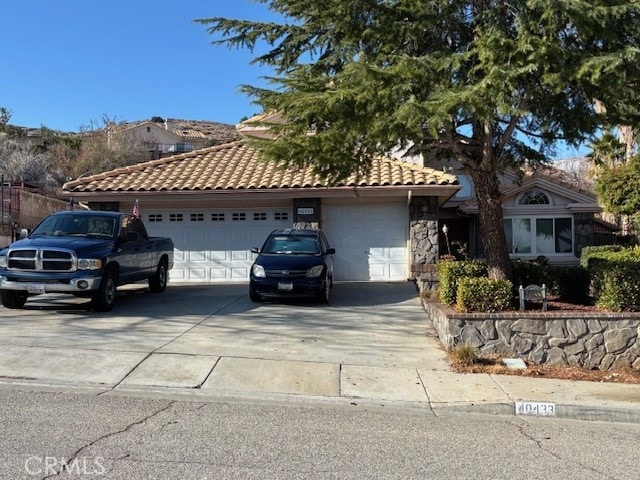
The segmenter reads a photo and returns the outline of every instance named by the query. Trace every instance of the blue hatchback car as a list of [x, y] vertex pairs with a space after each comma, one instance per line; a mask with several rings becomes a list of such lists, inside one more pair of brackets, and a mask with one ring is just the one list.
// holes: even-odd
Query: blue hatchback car
[[325, 235], [320, 230], [294, 229], [279, 229], [271, 232], [261, 248], [251, 250], [258, 255], [252, 266], [250, 274], [250, 299], [255, 302], [261, 301], [265, 298], [289, 298], [310, 297], [323, 302], [329, 302], [329, 295], [333, 282], [333, 256], [336, 250], [330, 247]]

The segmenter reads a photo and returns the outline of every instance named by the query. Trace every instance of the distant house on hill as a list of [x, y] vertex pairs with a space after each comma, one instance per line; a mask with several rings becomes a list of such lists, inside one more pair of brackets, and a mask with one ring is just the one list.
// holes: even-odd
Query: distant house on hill
[[163, 123], [149, 120], [118, 125], [108, 125], [107, 130], [108, 141], [111, 146], [118, 143], [121, 147], [135, 149], [143, 149], [149, 152], [150, 159], [156, 159], [179, 153], [187, 152], [232, 141], [240, 138], [234, 126], [215, 122], [176, 120], [167, 118]]

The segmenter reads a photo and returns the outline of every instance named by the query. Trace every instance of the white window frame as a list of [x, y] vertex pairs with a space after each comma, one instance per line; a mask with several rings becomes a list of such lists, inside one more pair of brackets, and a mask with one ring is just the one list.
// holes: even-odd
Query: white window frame
[[[531, 256], [535, 257], [539, 256], [554, 257], [552, 256], [574, 255], [575, 237], [575, 221], [573, 215], [561, 214], [556, 215], [512, 215], [504, 217], [504, 224], [507, 220], [511, 221], [512, 229], [511, 237], [513, 240], [513, 220], [528, 220], [530, 223], [529, 241], [530, 252], [522, 252], [514, 251], [513, 244], [507, 246], [511, 257]], [[552, 241], [554, 248], [554, 252], [538, 252], [537, 220], [552, 220], [554, 229]], [[567, 252], [555, 252], [556, 236], [556, 219], [569, 219], [571, 222], [571, 250]], [[509, 235], [507, 235], [507, 240], [509, 239]]]

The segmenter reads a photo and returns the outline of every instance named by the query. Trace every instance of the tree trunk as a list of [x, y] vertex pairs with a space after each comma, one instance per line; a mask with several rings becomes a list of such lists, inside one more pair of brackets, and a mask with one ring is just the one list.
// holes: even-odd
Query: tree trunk
[[497, 279], [511, 279], [512, 270], [503, 223], [502, 196], [499, 190], [499, 182], [495, 172], [486, 172], [479, 169], [472, 169], [470, 173], [474, 183], [479, 210], [479, 218], [482, 241], [490, 278]]

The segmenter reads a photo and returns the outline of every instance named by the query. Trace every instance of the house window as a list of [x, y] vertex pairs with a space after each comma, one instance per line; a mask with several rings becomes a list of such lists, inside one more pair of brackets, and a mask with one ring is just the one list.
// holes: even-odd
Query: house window
[[253, 215], [253, 220], [256, 221], [266, 221], [267, 219], [267, 213], [261, 212], [255, 212]]
[[149, 222], [162, 222], [163, 220], [163, 215], [161, 214], [149, 214], [148, 219]]
[[288, 221], [289, 217], [288, 212], [275, 212], [274, 215], [274, 219], [277, 221]]
[[216, 222], [225, 221], [225, 214], [223, 213], [212, 213], [211, 216], [211, 221]]
[[182, 222], [183, 220], [183, 214], [181, 213], [173, 213], [169, 214], [169, 221], [172, 222]]
[[550, 205], [550, 200], [547, 194], [537, 189], [533, 189], [525, 193], [519, 198], [518, 205]]
[[146, 129], [147, 133], [150, 133], [151, 130], [149, 126], [147, 126]]
[[235, 221], [245, 221], [246, 219], [246, 213], [233, 213], [232, 216], [232, 220]]
[[200, 222], [204, 221], [204, 214], [202, 213], [191, 213], [190, 216], [190, 220], [193, 222]]
[[508, 218], [504, 220], [504, 225], [508, 248], [512, 254], [543, 255], [548, 255], [568, 253], [573, 253], [573, 223], [571, 217], [542, 218], [531, 217], [529, 218]]

